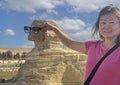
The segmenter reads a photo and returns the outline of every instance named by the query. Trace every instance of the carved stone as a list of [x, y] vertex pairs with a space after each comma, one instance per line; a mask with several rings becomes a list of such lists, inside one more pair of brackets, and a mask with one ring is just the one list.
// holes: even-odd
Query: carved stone
[[[28, 55], [26, 59], [26, 61], [19, 70], [18, 73], [14, 79], [16, 84], [19, 85], [82, 85], [83, 81], [83, 77], [85, 60], [86, 56], [75, 51], [71, 50], [64, 46], [61, 46], [60, 43], [61, 43], [60, 41], [53, 31], [49, 31], [45, 32], [46, 31], [39, 31], [37, 34], [33, 33], [29, 33], [28, 39], [32, 41], [34, 41], [35, 46], [29, 54], [28, 52]], [[32, 23], [31, 27], [36, 26], [38, 26], [45, 22], [46, 21], [36, 20]], [[48, 21], [47, 22], [51, 23], [56, 26], [58, 27], [54, 22]]]

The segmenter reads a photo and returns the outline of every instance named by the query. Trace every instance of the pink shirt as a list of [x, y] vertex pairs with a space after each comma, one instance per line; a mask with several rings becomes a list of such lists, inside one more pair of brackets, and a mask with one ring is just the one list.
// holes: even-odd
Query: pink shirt
[[[120, 47], [118, 48], [104, 60], [97, 71], [92, 80], [90, 84], [91, 85], [120, 85]], [[96, 64], [103, 56], [109, 49], [108, 48], [104, 48], [102, 44], [102, 41], [89, 41], [85, 43], [86, 48], [88, 56], [86, 66], [85, 79], [83, 80], [86, 80], [90, 73], [93, 68]]]

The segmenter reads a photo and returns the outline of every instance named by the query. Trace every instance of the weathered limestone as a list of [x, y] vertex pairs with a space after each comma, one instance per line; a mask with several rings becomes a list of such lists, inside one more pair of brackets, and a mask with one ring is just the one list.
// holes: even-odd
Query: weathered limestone
[[[35, 47], [28, 55], [26, 59], [26, 61], [19, 70], [18, 73], [18, 75], [12, 80], [15, 80], [16, 85], [82, 85], [83, 81], [84, 68], [85, 60], [86, 56], [75, 51], [69, 49], [63, 46], [60, 46], [60, 42], [61, 43], [58, 38], [55, 34], [54, 32], [50, 31], [44, 32], [46, 31], [40, 31], [36, 34], [31, 32], [32, 33], [29, 33], [28, 39], [34, 41], [35, 45]], [[31, 27], [36, 26], [42, 25], [41, 24], [45, 21], [34, 21]], [[56, 26], [57, 26], [56, 24], [50, 21], [48, 21]]]
[[[26, 62], [20, 69], [18, 73], [19, 77], [18, 82], [19, 80], [20, 85], [34, 85], [32, 84], [37, 85], [54, 85], [56, 84], [49, 84], [52, 83], [57, 83], [56, 85], [67, 85], [62, 83], [78, 83], [80, 84], [82, 81], [83, 75], [84, 74], [79, 71], [83, 69], [78, 68], [76, 67], [80, 67], [79, 62], [77, 62], [78, 56], [79, 58], [78, 54], [73, 54], [75, 53], [68, 55], [67, 54], [67, 53], [63, 55], [62, 53], [62, 55], [58, 54], [52, 55], [49, 53], [48, 52], [48, 56], [46, 52], [45, 56], [30, 56], [33, 57], [41, 57], [38, 59], [34, 58], [26, 61]], [[74, 85], [78, 85], [79, 84], [74, 84]], [[46, 83], [49, 82], [48, 84]], [[66, 57], [68, 58], [65, 58]]]

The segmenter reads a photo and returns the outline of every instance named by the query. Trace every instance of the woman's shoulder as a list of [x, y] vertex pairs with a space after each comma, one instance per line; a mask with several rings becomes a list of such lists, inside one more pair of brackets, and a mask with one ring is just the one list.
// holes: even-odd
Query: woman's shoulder
[[91, 41], [87, 41], [84, 43], [91, 44], [98, 44], [103, 42], [100, 40], [89, 40]]
[[87, 41], [85, 42], [85, 46], [88, 51], [89, 48], [93, 48], [91, 49], [101, 46], [102, 41], [98, 40], [90, 40], [92, 41]]

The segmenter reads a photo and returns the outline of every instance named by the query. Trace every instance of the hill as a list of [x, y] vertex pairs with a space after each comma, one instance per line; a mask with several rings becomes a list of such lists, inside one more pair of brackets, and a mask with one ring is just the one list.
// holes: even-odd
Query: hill
[[12, 52], [14, 54], [18, 53], [19, 51], [20, 54], [24, 52], [29, 52], [33, 49], [31, 48], [0, 48], [0, 52], [7, 52], [8, 50]]

